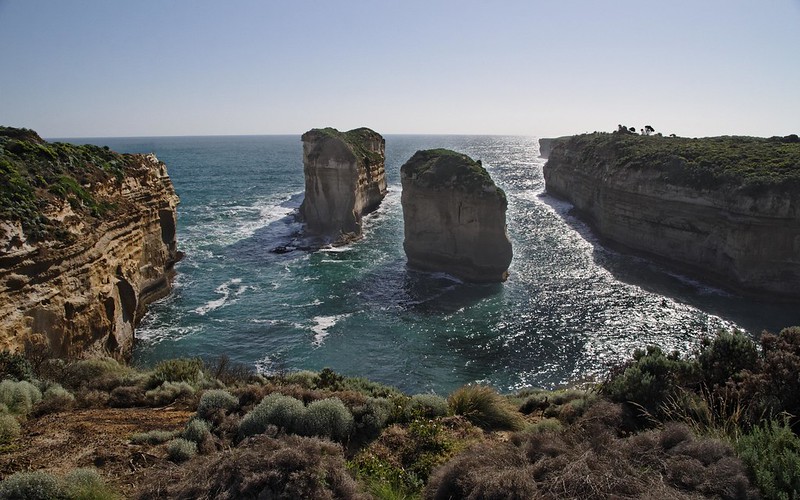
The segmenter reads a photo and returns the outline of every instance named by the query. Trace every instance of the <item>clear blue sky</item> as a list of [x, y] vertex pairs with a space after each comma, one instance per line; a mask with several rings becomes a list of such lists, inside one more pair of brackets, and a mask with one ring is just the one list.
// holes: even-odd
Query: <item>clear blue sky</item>
[[0, 124], [33, 128], [46, 137], [300, 133], [316, 126], [333, 126], [343, 130], [366, 125], [382, 133], [447, 133], [557, 135], [615, 128], [620, 123], [688, 136], [735, 134], [768, 136], [800, 133], [800, 0], [543, 1], [329, 0], [240, 1], [234, 0], [0, 0]]

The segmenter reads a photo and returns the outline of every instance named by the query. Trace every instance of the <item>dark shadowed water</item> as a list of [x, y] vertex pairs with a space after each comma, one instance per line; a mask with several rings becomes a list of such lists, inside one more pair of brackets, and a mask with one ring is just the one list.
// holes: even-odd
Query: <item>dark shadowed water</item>
[[[570, 205], [546, 196], [535, 138], [483, 136], [386, 136], [386, 168], [390, 191], [381, 208], [367, 219], [366, 239], [347, 247], [314, 253], [294, 252], [280, 255], [269, 252], [302, 227], [291, 217], [303, 198], [302, 147], [298, 136], [96, 139], [75, 141], [107, 145], [120, 152], [155, 152], [166, 164], [180, 197], [178, 240], [187, 257], [178, 264], [175, 291], [152, 307], [137, 332], [136, 361], [145, 365], [174, 356], [212, 357], [223, 354], [264, 371], [330, 367], [345, 374], [364, 376], [414, 392], [447, 392], [467, 382], [483, 381], [505, 390], [531, 386], [552, 387], [581, 379], [601, 376], [608, 367], [625, 359], [634, 348], [656, 343], [666, 349], [692, 350], [700, 338], [722, 327], [739, 327], [754, 333], [800, 323], [798, 307], [743, 299], [674, 274], [646, 260], [602, 248], [583, 224], [569, 214]], [[407, 269], [402, 248], [403, 231], [398, 169], [418, 148], [449, 147], [480, 160], [509, 198], [508, 227], [515, 254], [508, 281], [501, 285], [469, 285], [442, 274], [426, 274]]]

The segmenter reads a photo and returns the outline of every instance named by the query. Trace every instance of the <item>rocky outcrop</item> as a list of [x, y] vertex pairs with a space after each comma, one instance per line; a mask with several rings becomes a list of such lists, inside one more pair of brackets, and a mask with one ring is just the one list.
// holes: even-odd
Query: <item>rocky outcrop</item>
[[557, 141], [562, 140], [568, 137], [561, 137], [557, 138], [538, 138], [539, 148], [539, 156], [543, 158], [548, 158], [553, 148]]
[[512, 247], [506, 232], [506, 216], [507, 202], [504, 191], [497, 187], [481, 164], [462, 154], [447, 150], [417, 151], [401, 168], [402, 193], [401, 198], [404, 220], [404, 249], [410, 266], [429, 271], [442, 271], [470, 282], [505, 282], [512, 257]]
[[603, 238], [655, 256], [695, 276], [745, 292], [795, 300], [800, 298], [800, 190], [798, 184], [800, 165], [800, 149], [794, 146], [750, 138], [724, 138], [692, 139], [592, 134], [558, 141], [544, 169], [547, 193], [567, 199]]
[[305, 184], [305, 197], [300, 208], [300, 214], [306, 225], [306, 232], [326, 243], [342, 244], [362, 237], [362, 216], [376, 209], [385, 196], [387, 191], [384, 167], [385, 155], [385, 141], [381, 135], [367, 128], [360, 128], [343, 133], [331, 128], [311, 130], [302, 135]]
[[174, 264], [181, 257], [176, 247], [176, 206], [179, 202], [164, 164], [153, 155], [119, 155], [102, 148], [64, 144], [48, 144], [29, 131], [26, 136], [20, 136], [17, 129], [0, 129], [0, 173], [7, 182], [0, 207], [0, 349], [19, 351], [32, 345], [44, 346], [57, 356], [109, 355], [123, 359], [131, 355], [135, 328], [148, 303], [169, 293]]

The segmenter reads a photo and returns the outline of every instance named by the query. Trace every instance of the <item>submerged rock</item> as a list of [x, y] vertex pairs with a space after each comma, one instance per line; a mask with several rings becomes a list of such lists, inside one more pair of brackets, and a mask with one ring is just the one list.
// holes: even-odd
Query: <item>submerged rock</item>
[[429, 271], [442, 271], [470, 282], [501, 282], [507, 278], [512, 255], [512, 247], [506, 232], [506, 196], [502, 189], [498, 188], [482, 165], [466, 155], [443, 149], [417, 151], [401, 168], [402, 195], [401, 199], [404, 218], [404, 248], [410, 266]]
[[311, 130], [302, 135], [305, 184], [305, 197], [299, 212], [306, 223], [306, 230], [310, 235], [321, 238], [325, 243], [343, 244], [362, 237], [362, 216], [376, 209], [387, 193], [384, 165], [385, 157], [385, 141], [381, 135], [365, 127], [344, 132], [331, 128]]

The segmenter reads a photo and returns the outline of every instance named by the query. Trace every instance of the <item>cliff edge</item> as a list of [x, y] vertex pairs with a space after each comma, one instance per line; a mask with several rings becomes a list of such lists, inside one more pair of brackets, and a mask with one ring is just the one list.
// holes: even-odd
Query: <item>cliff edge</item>
[[56, 356], [109, 355], [122, 359], [131, 355], [135, 326], [144, 313], [147, 304], [169, 292], [174, 263], [181, 257], [176, 245], [176, 207], [179, 201], [163, 163], [153, 155], [120, 155], [105, 148], [46, 142], [31, 130], [0, 127], [0, 177], [3, 181], [0, 196], [0, 349], [19, 351], [31, 346], [43, 347]]
[[482, 165], [466, 155], [443, 149], [417, 151], [401, 168], [402, 193], [401, 198], [404, 220], [404, 248], [410, 266], [429, 271], [442, 271], [471, 282], [505, 282], [512, 257], [512, 248], [506, 232], [506, 219], [507, 199], [502, 189], [498, 188]]
[[387, 193], [384, 165], [385, 159], [385, 141], [381, 135], [365, 127], [344, 132], [331, 128], [311, 130], [302, 135], [305, 184], [305, 197], [300, 208], [300, 215], [305, 222], [308, 233], [330, 243], [342, 244], [362, 237], [362, 216], [376, 209]]
[[594, 133], [576, 136], [557, 141], [544, 168], [546, 188], [549, 193], [567, 199], [594, 227], [600, 235], [612, 241], [666, 260], [700, 277], [744, 292], [794, 300], [800, 299], [800, 143], [795, 136], [766, 139], [747, 137], [687, 138]]

